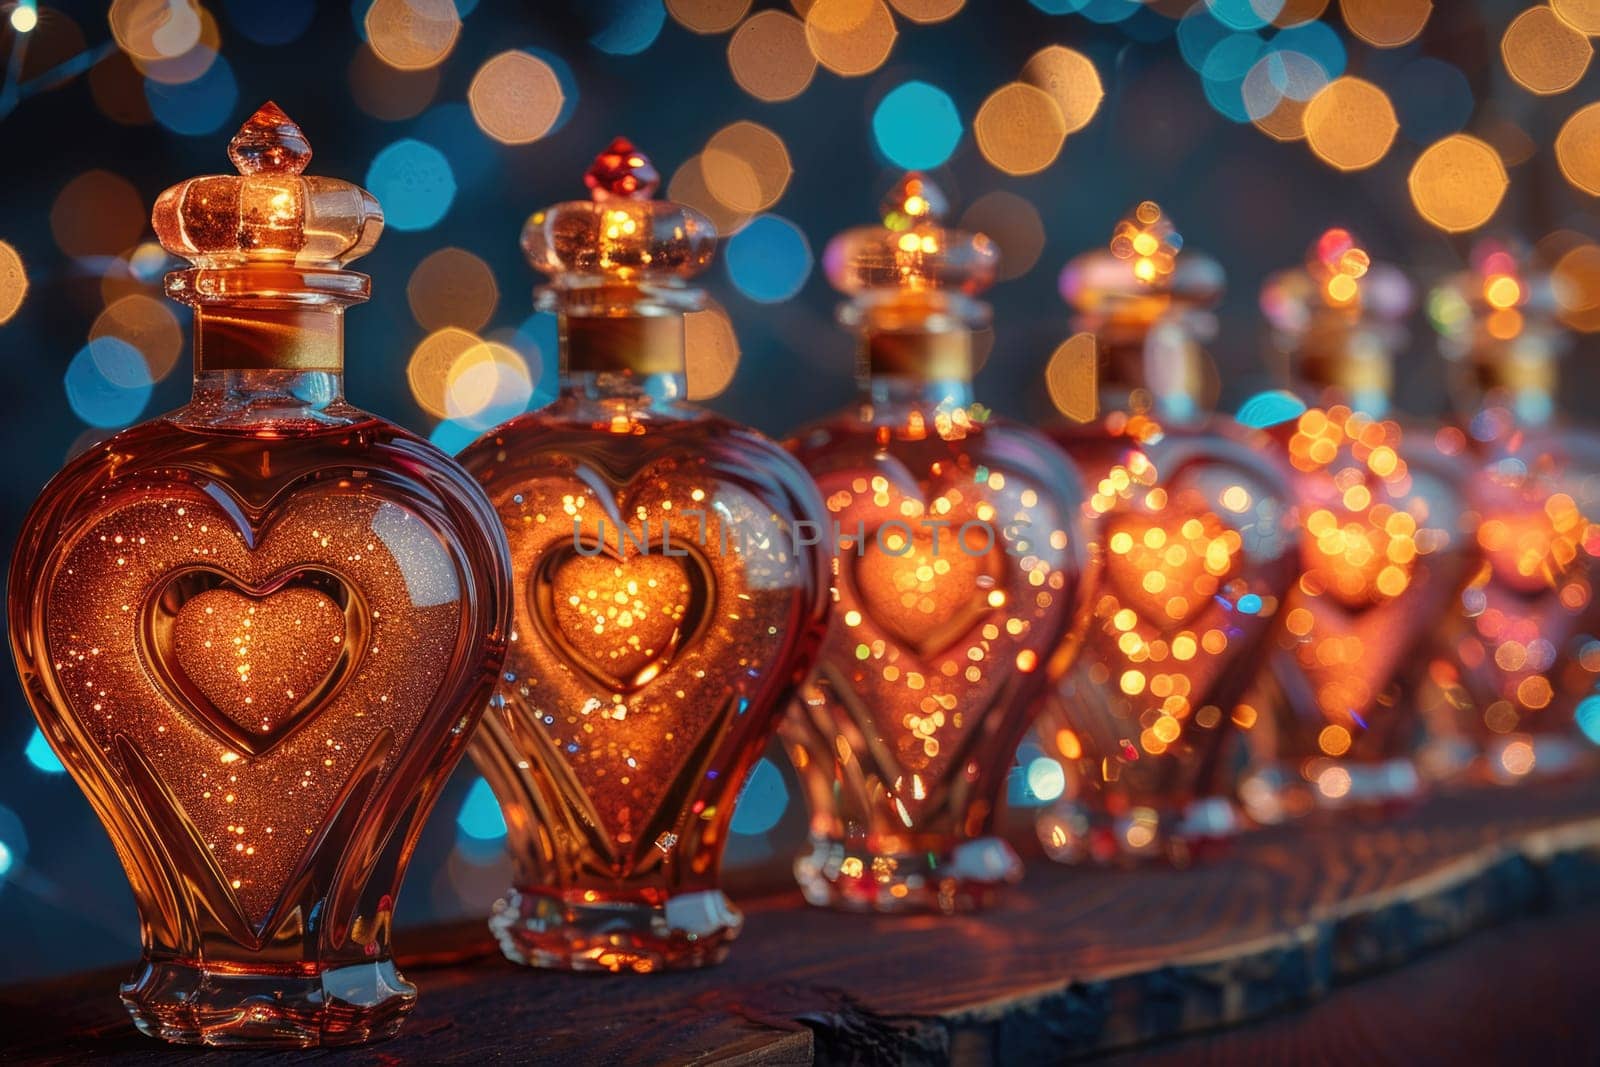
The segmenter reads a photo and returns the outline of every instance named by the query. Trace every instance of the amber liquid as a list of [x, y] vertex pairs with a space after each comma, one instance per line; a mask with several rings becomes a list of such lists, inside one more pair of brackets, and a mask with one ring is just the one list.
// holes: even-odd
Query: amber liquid
[[1092, 491], [1085, 510], [1094, 523], [1103, 561], [1089, 631], [1076, 666], [1053, 692], [1039, 734], [1042, 745], [1068, 769], [1067, 796], [1039, 816], [1040, 840], [1053, 857], [1068, 861], [1165, 855], [1177, 862], [1238, 828], [1231, 801], [1235, 785], [1226, 765], [1231, 731], [1255, 726], [1255, 709], [1239, 706], [1298, 571], [1298, 535], [1285, 468], [1261, 451], [1265, 440], [1220, 417], [1198, 425], [1161, 426], [1149, 416], [1114, 412], [1098, 425], [1057, 431], [1052, 436], [1080, 466]]
[[391, 1032], [415, 995], [389, 962], [395, 893], [423, 820], [463, 750], [503, 650], [503, 552], [486, 507], [462, 473], [428, 445], [370, 416], [225, 428], [181, 425], [181, 413], [120, 434], [70, 464], [47, 489], [27, 521], [11, 573], [10, 618], [14, 653], [30, 700], [49, 740], [89, 797], [118, 849], [139, 905], [146, 964], [123, 993], [141, 1028], [181, 1042], [310, 1044], [355, 1041]]
[[1273, 767], [1272, 778], [1247, 783], [1246, 807], [1269, 822], [1323, 805], [1390, 804], [1413, 799], [1419, 784], [1412, 758], [1423, 727], [1413, 700], [1421, 651], [1450, 612], [1474, 562], [1473, 526], [1464, 493], [1465, 469], [1433, 447], [1431, 433], [1333, 406], [1309, 409], [1295, 421], [1271, 431], [1295, 471], [1292, 484], [1301, 523], [1301, 573], [1287, 599], [1267, 684], [1253, 699], [1272, 712], [1250, 734], [1257, 761]]
[[845, 535], [835, 559], [836, 610], [815, 681], [785, 722], [784, 739], [807, 792], [813, 851], [797, 863], [797, 874], [810, 901], [849, 909], [954, 911], [982, 905], [1021, 869], [1014, 855], [992, 833], [1017, 745], [1031, 723], [1055, 655], [1082, 614], [1087, 543], [1080, 521], [1081, 488], [1066, 458], [1043, 438], [1021, 427], [977, 422], [932, 400], [865, 406], [796, 434], [790, 447], [816, 479], [832, 520]]
[[815, 490], [789, 457], [762, 436], [686, 406], [650, 403], [646, 398], [595, 399], [569, 391], [549, 409], [517, 418], [473, 445], [462, 457], [499, 511], [511, 546], [517, 590], [514, 631], [500, 687], [472, 752], [504, 808], [517, 882], [492, 923], [509, 957], [556, 968], [642, 971], [705, 964], [721, 958], [741, 921], [719, 890], [721, 859], [738, 791], [775, 727], [777, 715], [811, 665], [825, 609], [825, 571], [820, 548], [796, 545], [797, 522], [817, 517]]

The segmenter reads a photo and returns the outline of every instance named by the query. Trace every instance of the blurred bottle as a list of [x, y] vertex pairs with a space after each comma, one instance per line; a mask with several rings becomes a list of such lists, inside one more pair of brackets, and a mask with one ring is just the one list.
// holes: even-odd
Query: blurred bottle
[[1087, 371], [1098, 376], [1098, 411], [1050, 433], [1078, 464], [1092, 490], [1084, 510], [1093, 526], [1102, 568], [1086, 643], [1075, 667], [1052, 692], [1038, 732], [1041, 746], [1067, 769], [1065, 794], [1037, 818], [1039, 837], [1052, 856], [1066, 861], [1158, 857], [1185, 863], [1198, 847], [1233, 834], [1242, 824], [1232, 799], [1238, 782], [1227, 763], [1230, 730], [1254, 725], [1255, 710], [1240, 700], [1260, 669], [1260, 655], [1297, 573], [1298, 531], [1289, 502], [1289, 472], [1263, 435], [1211, 410], [1214, 387], [1200, 340], [1212, 326], [1208, 310], [1221, 296], [1224, 275], [1217, 261], [1189, 248], [1157, 205], [1147, 200], [1117, 225], [1110, 246], [1073, 259], [1061, 273], [1061, 294], [1076, 311], [1074, 344], [1092, 345]]
[[1020, 874], [1020, 860], [993, 830], [1016, 750], [1054, 666], [1050, 661], [1081, 614], [1087, 553], [1079, 480], [1064, 455], [1033, 431], [997, 420], [973, 398], [973, 330], [987, 322], [988, 307], [974, 298], [993, 280], [997, 254], [987, 237], [943, 228], [944, 197], [925, 176], [906, 176], [884, 203], [884, 225], [854, 228], [831, 241], [825, 256], [829, 279], [847, 298], [839, 317], [860, 336], [861, 396], [848, 411], [797, 432], [789, 446], [818, 482], [827, 506], [835, 555], [835, 617], [815, 681], [785, 723], [784, 737], [805, 789], [811, 811], [811, 851], [797, 862], [797, 875], [808, 901], [852, 910], [949, 912], [981, 906]]
[[1268, 430], [1293, 469], [1292, 486], [1302, 528], [1301, 573], [1287, 600], [1269, 671], [1253, 703], [1263, 715], [1250, 737], [1253, 769], [1240, 791], [1251, 817], [1267, 823], [1326, 807], [1384, 808], [1414, 800], [1422, 787], [1414, 757], [1421, 731], [1413, 694], [1422, 649], [1450, 612], [1475, 560], [1474, 522], [1465, 505], [1465, 467], [1436, 449], [1432, 429], [1400, 420], [1389, 411], [1394, 356], [1406, 343], [1404, 320], [1413, 305], [1413, 287], [1396, 268], [1373, 261], [1348, 231], [1333, 228], [1315, 242], [1303, 266], [1274, 275], [1263, 287], [1260, 301], [1277, 347], [1288, 356], [1294, 391], [1309, 407]]
[[1556, 408], [1560, 360], [1571, 340], [1559, 321], [1556, 282], [1509, 245], [1484, 240], [1473, 251], [1469, 269], [1446, 280], [1431, 295], [1428, 308], [1450, 366], [1458, 420], [1438, 436], [1442, 447], [1464, 455], [1473, 466], [1468, 498], [1479, 519], [1480, 568], [1461, 596], [1461, 615], [1442, 643], [1444, 657], [1432, 671], [1443, 698], [1437, 711], [1438, 737], [1464, 742], [1476, 775], [1502, 782], [1567, 771], [1587, 762], [1600, 735], [1600, 699], [1584, 704], [1600, 679], [1600, 606], [1593, 587], [1600, 572], [1600, 529], [1589, 518], [1600, 514], [1600, 436], [1590, 429], [1567, 425]]

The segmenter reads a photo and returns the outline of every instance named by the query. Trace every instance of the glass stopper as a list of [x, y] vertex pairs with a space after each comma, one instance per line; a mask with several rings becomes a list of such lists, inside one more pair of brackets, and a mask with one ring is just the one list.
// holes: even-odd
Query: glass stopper
[[647, 156], [637, 150], [630, 140], [619, 135], [598, 155], [585, 175], [584, 179], [594, 201], [603, 202], [613, 199], [647, 201], [653, 197], [660, 184], [660, 175]]
[[303, 173], [312, 156], [311, 146], [298, 125], [273, 102], [269, 101], [260, 107], [240, 129], [228, 146], [228, 155], [240, 174], [251, 175], [263, 172], [297, 174]]

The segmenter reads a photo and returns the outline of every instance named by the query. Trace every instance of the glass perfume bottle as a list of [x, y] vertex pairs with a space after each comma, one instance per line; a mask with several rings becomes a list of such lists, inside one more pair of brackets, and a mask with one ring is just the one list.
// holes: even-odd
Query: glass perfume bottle
[[1067, 769], [1064, 797], [1037, 817], [1039, 838], [1051, 856], [1066, 861], [1162, 857], [1184, 863], [1201, 847], [1234, 834], [1242, 823], [1232, 800], [1237, 784], [1227, 761], [1233, 725], [1253, 726], [1254, 708], [1241, 704], [1298, 570], [1298, 530], [1290, 504], [1289, 472], [1262, 433], [1208, 410], [1200, 336], [1225, 282], [1220, 264], [1184, 243], [1159, 206], [1147, 200], [1117, 225], [1109, 248], [1080, 255], [1061, 272], [1061, 295], [1077, 310], [1076, 329], [1093, 333], [1100, 357], [1098, 417], [1052, 432], [1094, 488], [1084, 509], [1095, 529], [1103, 564], [1089, 632], [1076, 666], [1052, 692], [1038, 732], [1042, 746]]
[[1269, 673], [1252, 703], [1263, 715], [1249, 736], [1254, 768], [1240, 790], [1247, 812], [1264, 823], [1338, 806], [1379, 809], [1409, 802], [1419, 794], [1420, 779], [1413, 755], [1422, 729], [1413, 698], [1422, 651], [1453, 605], [1475, 562], [1474, 523], [1464, 497], [1465, 470], [1460, 462], [1436, 449], [1431, 429], [1389, 416], [1393, 353], [1405, 342], [1404, 318], [1412, 306], [1412, 286], [1395, 267], [1375, 262], [1347, 231], [1333, 228], [1315, 242], [1303, 266], [1268, 278], [1260, 301], [1278, 347], [1288, 354], [1295, 391], [1308, 406], [1268, 430], [1293, 468], [1292, 486], [1302, 528], [1300, 574], [1285, 604]]
[[797, 861], [796, 873], [808, 901], [852, 910], [952, 912], [980, 906], [1020, 873], [1020, 860], [993, 828], [1017, 745], [1030, 725], [1041, 689], [1071, 658], [1063, 643], [1081, 615], [1087, 554], [1078, 477], [1067, 458], [1034, 431], [997, 420], [972, 398], [972, 331], [987, 322], [988, 307], [974, 299], [993, 279], [998, 254], [987, 237], [943, 228], [944, 197], [927, 178], [912, 173], [889, 194], [883, 225], [855, 228], [832, 240], [825, 257], [829, 279], [847, 298], [839, 319], [858, 333], [862, 393], [855, 407], [797, 433], [789, 446], [817, 480], [827, 506], [835, 557], [835, 616], [815, 680], [784, 724], [785, 740], [809, 801], [811, 850]]
[[139, 1029], [172, 1041], [221, 1045], [354, 1043], [394, 1034], [416, 996], [390, 956], [394, 895], [425, 817], [468, 741], [501, 661], [509, 609], [507, 552], [486, 500], [463, 471], [429, 444], [344, 402], [342, 312], [368, 295], [369, 278], [345, 267], [376, 243], [383, 215], [368, 192], [340, 180], [301, 176], [312, 152], [299, 129], [270, 102], [247, 122], [228, 148], [239, 174], [192, 178], [159, 197], [152, 218], [161, 244], [194, 265], [166, 277], [167, 294], [195, 310], [195, 381], [191, 402], [163, 418], [126, 430], [74, 460], [48, 486], [27, 518], [12, 565], [9, 607], [14, 658], [42, 729], [110, 832], [139, 904], [145, 960], [121, 994]]
[[710, 220], [681, 204], [651, 199], [659, 179], [646, 157], [620, 138], [597, 158], [586, 179], [593, 199], [561, 203], [530, 217], [521, 240], [534, 267], [551, 278], [539, 301], [559, 315], [562, 373], [559, 396], [548, 408], [512, 420], [476, 441], [460, 457], [489, 493], [509, 536], [517, 588], [514, 631], [501, 685], [472, 752], [505, 811], [516, 882], [490, 921], [506, 955], [515, 961], [558, 969], [648, 972], [716, 963], [742, 928], [742, 916], [720, 889], [720, 864], [738, 791], [799, 682], [811, 667], [827, 614], [826, 560], [814, 535], [822, 508], [814, 486], [789, 456], [768, 439], [685, 402], [685, 314], [704, 300], [686, 281], [711, 263], [716, 235]]
[[1600, 604], [1594, 593], [1600, 574], [1600, 527], [1590, 521], [1600, 514], [1600, 434], [1563, 422], [1555, 404], [1560, 359], [1571, 341], [1560, 321], [1554, 281], [1509, 244], [1484, 240], [1472, 251], [1471, 268], [1443, 282], [1431, 295], [1428, 308], [1451, 367], [1459, 424], [1439, 434], [1443, 445], [1464, 452], [1473, 466], [1468, 499], [1480, 519], [1477, 538], [1484, 560], [1461, 598], [1462, 610], [1445, 646], [1449, 677], [1466, 697], [1449, 702], [1460, 735], [1483, 759], [1474, 770], [1500, 782], [1567, 771], [1592, 760], [1593, 740], [1600, 739], [1600, 700], [1575, 724], [1574, 711], [1600, 680]]

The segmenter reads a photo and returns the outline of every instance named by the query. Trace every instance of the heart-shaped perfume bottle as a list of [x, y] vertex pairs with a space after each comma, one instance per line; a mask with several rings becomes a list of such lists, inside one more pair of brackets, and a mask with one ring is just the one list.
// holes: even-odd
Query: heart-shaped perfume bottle
[[366, 297], [369, 279], [344, 267], [372, 246], [382, 226], [378, 205], [355, 185], [301, 175], [311, 152], [298, 128], [269, 103], [248, 122], [230, 147], [239, 175], [198, 178], [167, 190], [156, 203], [153, 223], [164, 246], [195, 264], [166, 278], [169, 295], [195, 308], [195, 387], [188, 406], [119, 434], [76, 459], [46, 489], [25, 524], [12, 565], [9, 609], [14, 654], [41, 727], [115, 839], [139, 906], [146, 960], [122, 995], [139, 1028], [169, 1040], [222, 1045], [351, 1043], [393, 1034], [416, 995], [393, 966], [389, 936], [397, 887], [426, 814], [465, 747], [502, 657], [509, 606], [506, 550], [488, 505], [464, 471], [428, 444], [343, 402], [342, 310]]
[[1440, 673], [1449, 697], [1429, 719], [1444, 736], [1461, 740], [1465, 764], [1445, 768], [1502, 783], [1574, 770], [1591, 762], [1600, 733], [1600, 701], [1591, 697], [1600, 678], [1600, 561], [1600, 435], [1564, 423], [1557, 410], [1558, 362], [1572, 339], [1561, 323], [1556, 280], [1510, 244], [1484, 240], [1473, 250], [1471, 268], [1441, 283], [1428, 303], [1451, 369], [1459, 422], [1439, 437], [1474, 465], [1468, 497], [1480, 520], [1477, 541], [1485, 562], [1462, 595], [1458, 624], [1445, 635]]
[[1066, 769], [1062, 795], [1040, 813], [1036, 829], [1049, 854], [1064, 861], [1111, 861], [1150, 856], [1185, 862], [1202, 846], [1231, 835], [1241, 825], [1232, 800], [1236, 784], [1225, 761], [1230, 731], [1253, 714], [1240, 700], [1259, 670], [1260, 654], [1295, 578], [1298, 537], [1289, 500], [1288, 472], [1259, 435], [1208, 409], [1201, 337], [1208, 325], [1207, 311], [1221, 295], [1224, 275], [1217, 261], [1189, 248], [1157, 205], [1146, 200], [1117, 225], [1109, 249], [1079, 255], [1061, 272], [1061, 294], [1076, 310], [1075, 324], [1098, 361], [1098, 415], [1053, 431], [1051, 436], [1075, 459], [1093, 490], [1083, 510], [1094, 526], [1102, 571], [1090, 628], [1076, 666], [1051, 693], [1038, 733], [1040, 745]]
[[1078, 480], [1066, 458], [1034, 432], [993, 418], [972, 399], [972, 330], [987, 320], [987, 307], [973, 298], [992, 281], [997, 255], [988, 238], [942, 227], [943, 197], [927, 178], [909, 174], [885, 202], [885, 225], [851, 229], [831, 242], [825, 257], [831, 282], [849, 297], [840, 318], [860, 333], [863, 395], [857, 408], [798, 432], [789, 445], [817, 481], [827, 506], [836, 567], [835, 619], [816, 678], [785, 723], [784, 737], [806, 791], [811, 811], [811, 850], [796, 863], [797, 877], [811, 902], [854, 910], [951, 912], [981, 905], [1020, 874], [1020, 861], [993, 829], [1017, 745], [1032, 719], [1038, 692], [1071, 656], [1051, 660], [1082, 613], [1086, 557]]
[[532, 263], [552, 280], [540, 299], [561, 319], [562, 390], [553, 405], [492, 430], [460, 455], [497, 508], [510, 543], [517, 586], [515, 629], [500, 689], [472, 752], [504, 809], [517, 881], [490, 921], [508, 957], [540, 967], [638, 972], [720, 961], [743, 922], [720, 888], [720, 864], [736, 797], [791, 693], [811, 666], [826, 607], [826, 570], [815, 533], [821, 506], [810, 480], [776, 444], [684, 402], [685, 314], [703, 301], [685, 282], [710, 264], [716, 235], [709, 221], [684, 205], [650, 199], [658, 181], [647, 159], [621, 138], [598, 158], [588, 177], [592, 200], [563, 203], [531, 216], [522, 240]]
[[1334, 228], [1317, 239], [1302, 266], [1268, 278], [1260, 302], [1279, 347], [1289, 355], [1298, 401], [1257, 406], [1280, 414], [1267, 431], [1294, 471], [1292, 486], [1301, 527], [1301, 573], [1287, 600], [1269, 675], [1251, 702], [1263, 714], [1250, 734], [1252, 771], [1240, 789], [1247, 811], [1268, 823], [1327, 807], [1386, 807], [1414, 799], [1421, 785], [1414, 756], [1422, 735], [1415, 693], [1426, 661], [1422, 654], [1476, 564], [1474, 517], [1465, 498], [1466, 469], [1459, 459], [1436, 449], [1433, 429], [1388, 416], [1393, 354], [1405, 341], [1403, 322], [1412, 305], [1412, 286], [1397, 269], [1373, 260], [1347, 231]]

